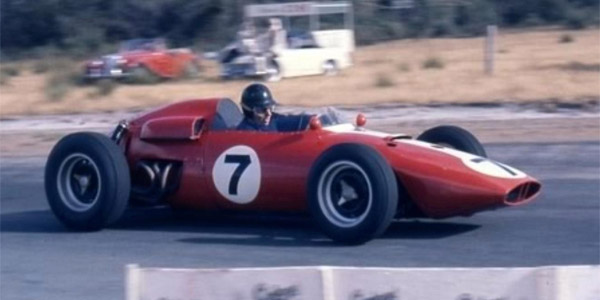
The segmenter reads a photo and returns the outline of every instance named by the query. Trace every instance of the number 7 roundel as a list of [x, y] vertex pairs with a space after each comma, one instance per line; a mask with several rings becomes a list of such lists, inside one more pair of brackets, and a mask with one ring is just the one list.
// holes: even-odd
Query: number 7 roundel
[[246, 204], [252, 202], [256, 197], [260, 188], [261, 178], [261, 168], [257, 153], [251, 148], [247, 146], [239, 145], [230, 148], [221, 153], [215, 162], [212, 172], [212, 176], [215, 186], [221, 195], [232, 202], [240, 204]]

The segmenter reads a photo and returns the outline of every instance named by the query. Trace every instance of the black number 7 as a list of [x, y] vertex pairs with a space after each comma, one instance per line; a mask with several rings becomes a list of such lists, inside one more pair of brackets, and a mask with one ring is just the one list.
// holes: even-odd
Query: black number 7
[[225, 155], [225, 163], [237, 163], [238, 165], [233, 174], [230, 181], [229, 186], [229, 191], [228, 189], [229, 194], [234, 195], [238, 195], [238, 184], [241, 176], [250, 164], [251, 160], [249, 155]]

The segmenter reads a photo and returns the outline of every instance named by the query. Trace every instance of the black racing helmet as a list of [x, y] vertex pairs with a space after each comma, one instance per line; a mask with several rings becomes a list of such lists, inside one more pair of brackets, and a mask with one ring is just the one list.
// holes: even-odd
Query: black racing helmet
[[270, 91], [265, 85], [258, 83], [254, 83], [245, 88], [242, 94], [241, 99], [241, 103], [242, 109], [244, 113], [247, 117], [251, 117], [254, 111], [259, 110], [263, 110], [267, 108], [267, 107], [271, 107], [277, 104]]

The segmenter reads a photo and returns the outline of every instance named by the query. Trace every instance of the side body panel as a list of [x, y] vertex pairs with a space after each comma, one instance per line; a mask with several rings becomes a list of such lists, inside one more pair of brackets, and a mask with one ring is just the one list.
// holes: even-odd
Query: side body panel
[[[323, 145], [317, 140], [314, 132], [283, 133], [274, 133], [239, 131], [219, 131], [207, 133], [203, 140], [208, 146], [205, 150], [205, 168], [203, 174], [205, 183], [209, 190], [207, 194], [214, 195], [218, 206], [225, 209], [254, 210], [304, 211], [306, 207], [305, 195], [306, 191], [306, 181], [312, 163], [321, 152]], [[261, 170], [253, 172], [249, 167], [239, 178], [239, 185], [259, 177], [257, 194], [255, 197], [249, 196], [247, 203], [239, 203], [230, 195], [227, 189], [218, 190], [217, 183], [219, 177], [231, 186], [234, 175], [231, 168], [223, 172], [217, 171], [223, 168], [223, 159], [219, 160], [220, 155], [225, 155], [228, 150], [238, 146], [247, 147], [256, 152], [257, 157], [253, 158], [251, 164], [256, 164]]]
[[288, 77], [323, 74], [324, 73], [323, 64], [328, 61], [331, 60], [335, 62], [339, 68], [344, 68], [350, 65], [349, 53], [341, 48], [308, 48], [306, 49], [287, 49], [279, 51], [278, 54], [277, 61], [281, 68], [283, 77]]
[[338, 29], [334, 30], [324, 30], [312, 31], [312, 35], [313, 35], [318, 45], [324, 48], [337, 48], [349, 53], [353, 52], [355, 50], [355, 46], [354, 31], [347, 29]]
[[131, 62], [144, 65], [155, 74], [161, 77], [170, 78], [180, 76], [188, 63], [193, 62], [195, 58], [191, 51], [180, 49], [178, 50], [154, 51], [136, 51], [123, 54], [126, 59]]
[[[336, 144], [345, 143], [358, 143], [373, 147], [389, 162], [396, 175], [397, 181], [407, 189], [410, 200], [428, 217], [439, 218], [471, 214], [478, 211], [511, 205], [517, 205], [533, 200], [539, 191], [539, 183], [534, 179], [515, 169], [496, 162], [432, 144], [410, 140], [392, 140], [385, 134], [353, 129], [349, 124], [344, 130], [333, 130], [329, 128], [289, 133], [274, 133], [230, 130], [214, 131], [209, 130], [219, 99], [181, 102], [158, 109], [132, 121], [127, 151], [130, 167], [141, 159], [171, 160], [183, 163], [179, 188], [168, 200], [172, 205], [200, 209], [302, 211], [306, 209], [306, 185], [311, 167], [320, 154]], [[196, 139], [160, 140], [145, 141], [139, 138], [143, 125], [149, 121], [172, 116], [197, 118], [204, 121], [201, 131]], [[507, 201], [509, 193], [519, 186], [528, 183], [538, 185], [536, 192], [517, 202]], [[244, 189], [248, 187], [255, 188], [246, 195]]]
[[[468, 157], [468, 154], [453, 155], [454, 150], [427, 143], [413, 143], [397, 142], [387, 157], [394, 169], [399, 181], [403, 183], [414, 202], [427, 216], [434, 218], [442, 218], [461, 215], [466, 216], [479, 211], [493, 209], [509, 205], [517, 205], [525, 202], [510, 204], [506, 202], [507, 194], [519, 185], [529, 182], [537, 182], [536, 180], [515, 169], [490, 160], [479, 159], [493, 168], [497, 168], [499, 176], [490, 176], [467, 166], [461, 156]], [[516, 177], [509, 173], [503, 174], [503, 167], [510, 168]], [[532, 197], [526, 201], [534, 199]]]
[[[202, 137], [206, 124], [212, 121], [219, 99], [197, 99], [170, 104], [156, 109], [130, 121], [129, 132], [126, 150], [130, 170], [133, 170], [139, 160], [166, 160], [182, 162], [182, 166], [179, 186], [175, 194], [171, 195], [167, 201], [193, 205], [202, 209], [216, 209], [215, 203], [210, 201], [203, 202], [198, 200], [211, 196], [206, 194], [206, 188], [202, 175], [204, 164], [203, 158], [204, 144]], [[201, 119], [203, 123], [198, 136], [190, 136], [189, 140], [181, 139], [176, 140], [170, 139], [146, 141], [141, 139], [144, 125], [150, 124], [154, 121], [169, 118]], [[175, 130], [169, 130], [175, 132], [177, 136], [182, 135]], [[184, 124], [186, 129], [189, 124]]]
[[311, 75], [323, 74], [324, 71], [323, 66], [326, 61], [334, 61], [338, 68], [342, 69], [351, 66], [352, 62], [351, 58], [351, 54], [354, 49], [353, 30], [324, 30], [322, 31], [314, 31], [312, 32], [317, 44], [321, 47], [315, 48], [286, 49], [277, 50], [277, 61], [282, 71], [283, 77], [289, 77]]

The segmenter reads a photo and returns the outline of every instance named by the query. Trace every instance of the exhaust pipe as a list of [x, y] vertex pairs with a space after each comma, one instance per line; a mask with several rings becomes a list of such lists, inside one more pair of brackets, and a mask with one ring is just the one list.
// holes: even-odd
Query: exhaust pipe
[[128, 130], [129, 124], [126, 120], [121, 120], [118, 124], [116, 128], [114, 130], [111, 136], [111, 138], [116, 144], [120, 144], [121, 140], [124, 135], [124, 133]]
[[138, 185], [131, 186], [134, 197], [148, 203], [159, 203], [168, 192], [168, 185], [173, 169], [173, 163], [167, 163], [162, 166], [160, 162], [150, 163], [152, 162], [139, 161], [136, 168], [141, 173], [140, 176], [147, 176], [148, 181], [144, 181]]

